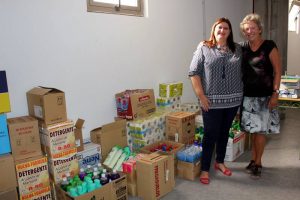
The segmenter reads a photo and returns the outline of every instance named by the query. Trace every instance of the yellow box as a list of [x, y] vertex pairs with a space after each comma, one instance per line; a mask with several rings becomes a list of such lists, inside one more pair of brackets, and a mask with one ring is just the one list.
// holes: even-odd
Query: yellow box
[[6, 113], [11, 111], [10, 103], [9, 94], [8, 92], [4, 93], [0, 93], [0, 113]]

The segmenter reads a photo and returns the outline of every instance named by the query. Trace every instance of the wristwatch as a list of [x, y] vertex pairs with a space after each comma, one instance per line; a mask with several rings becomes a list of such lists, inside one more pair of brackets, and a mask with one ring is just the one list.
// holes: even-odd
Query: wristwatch
[[279, 94], [279, 90], [277, 89], [278, 90], [273, 90], [273, 93]]

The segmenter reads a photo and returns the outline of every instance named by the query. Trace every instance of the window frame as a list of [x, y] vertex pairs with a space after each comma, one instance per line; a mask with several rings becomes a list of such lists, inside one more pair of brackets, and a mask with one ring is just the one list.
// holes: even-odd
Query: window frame
[[126, 15], [142, 17], [144, 16], [144, 0], [136, 0], [137, 2], [137, 7], [128, 6], [122, 5], [120, 6], [108, 3], [95, 2], [94, 0], [87, 0], [87, 11], [90, 12], [106, 13], [113, 14]]

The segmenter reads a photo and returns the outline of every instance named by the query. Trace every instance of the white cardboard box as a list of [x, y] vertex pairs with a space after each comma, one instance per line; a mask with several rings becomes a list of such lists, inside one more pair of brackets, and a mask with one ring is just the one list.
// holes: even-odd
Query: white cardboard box
[[233, 139], [231, 138], [229, 138], [227, 145], [226, 153], [225, 157], [225, 161], [233, 161], [238, 158], [238, 157], [244, 153], [245, 134], [244, 132], [238, 132]]

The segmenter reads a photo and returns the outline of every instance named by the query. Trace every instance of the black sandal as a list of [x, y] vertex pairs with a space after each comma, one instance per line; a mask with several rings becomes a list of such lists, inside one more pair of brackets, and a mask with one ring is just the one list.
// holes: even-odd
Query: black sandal
[[255, 161], [253, 160], [251, 160], [247, 167], [245, 169], [248, 174], [251, 174], [253, 171], [253, 169], [255, 165]]

